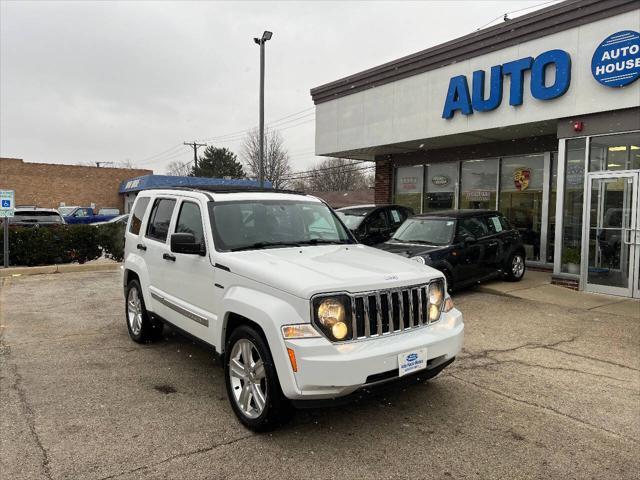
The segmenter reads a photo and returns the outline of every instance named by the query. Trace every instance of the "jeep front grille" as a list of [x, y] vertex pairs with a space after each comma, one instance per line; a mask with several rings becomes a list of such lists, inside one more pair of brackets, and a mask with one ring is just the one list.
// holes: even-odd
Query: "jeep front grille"
[[399, 332], [423, 326], [428, 324], [428, 291], [429, 283], [417, 286], [383, 290], [351, 295], [351, 302], [353, 339], [366, 338]]

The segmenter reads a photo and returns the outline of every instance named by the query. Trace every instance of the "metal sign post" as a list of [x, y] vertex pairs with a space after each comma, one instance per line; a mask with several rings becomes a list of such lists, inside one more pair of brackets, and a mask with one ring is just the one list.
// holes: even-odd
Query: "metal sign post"
[[14, 216], [15, 206], [15, 192], [12, 190], [0, 190], [0, 218], [4, 218], [3, 232], [4, 238], [3, 244], [4, 246], [4, 268], [9, 268], [9, 226], [10, 218]]

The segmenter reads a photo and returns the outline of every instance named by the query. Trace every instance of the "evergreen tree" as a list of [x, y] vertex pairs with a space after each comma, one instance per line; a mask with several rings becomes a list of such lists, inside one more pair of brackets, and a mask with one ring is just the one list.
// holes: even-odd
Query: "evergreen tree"
[[203, 154], [199, 159], [197, 168], [193, 168], [190, 176], [218, 178], [229, 177], [236, 179], [243, 178], [246, 176], [242, 164], [237, 160], [237, 156], [227, 148], [220, 148], [212, 146], [208, 146], [205, 150]]

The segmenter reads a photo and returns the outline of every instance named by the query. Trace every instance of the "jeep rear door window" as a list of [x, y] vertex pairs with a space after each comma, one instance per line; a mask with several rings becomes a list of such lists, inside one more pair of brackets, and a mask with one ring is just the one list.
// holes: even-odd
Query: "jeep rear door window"
[[326, 244], [354, 243], [352, 238], [331, 210], [323, 203], [290, 200], [212, 202], [209, 204], [210, 214], [216, 249], [224, 251], [245, 250], [263, 248], [274, 248]]
[[145, 213], [150, 199], [147, 197], [143, 197], [138, 199], [132, 215], [131, 223], [129, 229], [130, 233], [137, 235], [139, 234], [142, 223], [143, 218]]
[[183, 202], [181, 206], [176, 224], [175, 233], [189, 233], [194, 235], [196, 243], [203, 244], [204, 240], [203, 226], [201, 216], [200, 208], [196, 203], [190, 202]]
[[166, 242], [167, 237], [171, 220], [176, 201], [173, 199], [156, 199], [151, 212], [146, 235], [149, 238], [157, 240], [162, 242]]

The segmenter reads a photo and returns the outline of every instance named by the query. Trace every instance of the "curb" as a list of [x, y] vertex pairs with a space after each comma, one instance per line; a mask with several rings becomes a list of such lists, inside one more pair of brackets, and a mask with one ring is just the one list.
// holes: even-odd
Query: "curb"
[[67, 264], [27, 267], [20, 267], [0, 268], [0, 278], [5, 277], [12, 277], [26, 275], [55, 274], [60, 273], [99, 271], [111, 271], [118, 270], [122, 263], [105, 263], [103, 264]]

